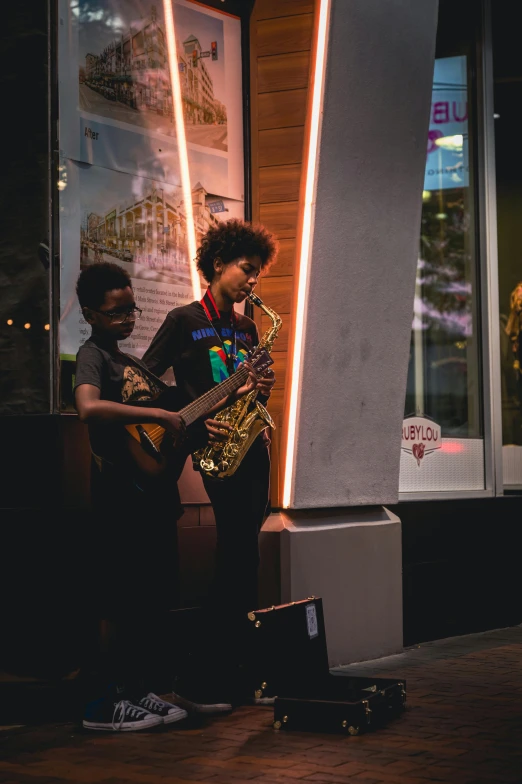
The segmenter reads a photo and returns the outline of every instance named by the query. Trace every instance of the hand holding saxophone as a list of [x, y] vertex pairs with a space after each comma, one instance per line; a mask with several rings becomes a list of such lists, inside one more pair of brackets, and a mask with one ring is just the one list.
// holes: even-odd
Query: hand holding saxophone
[[208, 439], [209, 443], [213, 443], [227, 440], [228, 434], [233, 428], [227, 423], [210, 418], [205, 420], [205, 424], [208, 434]]
[[[260, 378], [256, 376], [254, 370], [248, 361], [241, 364], [249, 369], [249, 375], [246, 383], [235, 392], [234, 397], [237, 400], [255, 389], [261, 394], [268, 398], [275, 382], [275, 375], [272, 369], [268, 368], [264, 376]], [[205, 420], [205, 424], [208, 434], [209, 442], [227, 441], [228, 433], [234, 429], [228, 423], [214, 419], [210, 418]]]

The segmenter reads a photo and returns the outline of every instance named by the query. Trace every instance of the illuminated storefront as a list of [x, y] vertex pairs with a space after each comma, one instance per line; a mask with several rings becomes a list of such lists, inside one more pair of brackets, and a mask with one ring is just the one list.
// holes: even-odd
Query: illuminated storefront
[[[312, 221], [315, 193], [301, 188], [304, 163], [305, 112], [317, 111], [306, 56], [318, 46], [324, 3], [294, 2], [290, 12], [267, 2], [257, 23], [258, 49], [249, 52], [251, 3], [129, 0], [127, 15], [111, 13], [110, 0], [100, 0], [97, 12], [90, 4], [61, 0], [40, 11], [40, 30], [51, 28], [49, 73], [46, 49], [34, 49], [41, 61], [39, 75], [26, 83], [31, 97], [20, 103], [19, 142], [5, 168], [12, 202], [3, 214], [8, 249], [3, 256], [5, 275], [2, 412], [13, 447], [3, 506], [7, 514], [16, 509], [30, 527], [35, 508], [52, 509], [60, 520], [85, 513], [85, 437], [75, 418], [71, 398], [75, 353], [87, 334], [74, 298], [74, 283], [80, 267], [104, 259], [127, 265], [135, 281], [138, 303], [146, 312], [131, 351], [143, 352], [167, 310], [198, 296], [202, 284], [191, 261], [207, 227], [229, 216], [254, 218], [276, 227], [281, 237], [281, 267], [260, 286], [268, 304], [282, 305], [284, 327], [276, 359], [279, 384], [272, 400], [286, 441], [274, 449], [274, 462], [290, 459], [297, 432], [292, 421], [299, 399], [299, 361], [289, 363], [291, 341], [295, 355], [303, 338], [304, 313], [294, 313], [288, 303], [300, 278], [306, 291], [307, 248], [295, 260], [296, 236]], [[396, 434], [400, 463], [398, 503], [390, 505], [403, 523], [405, 643], [520, 621], [515, 597], [518, 587], [510, 542], [519, 518], [522, 483], [521, 375], [515, 354], [511, 297], [522, 277], [518, 237], [521, 173], [516, 162], [516, 123], [510, 114], [521, 77], [507, 64], [495, 82], [495, 62], [504, 62], [503, 37], [508, 5], [441, 0], [424, 175], [417, 194], [422, 206], [402, 431]], [[192, 487], [184, 537], [199, 538], [207, 554], [214, 545], [206, 504]], [[282, 468], [274, 485], [273, 508], [291, 507], [291, 468]], [[375, 306], [369, 344], [385, 329]], [[389, 146], [384, 157], [396, 157], [397, 177], [403, 164], [400, 147]], [[25, 466], [31, 498], [16, 466]], [[338, 200], [339, 222], [346, 220], [346, 206]], [[261, 64], [250, 81], [250, 57]], [[383, 445], [371, 433], [375, 455]], [[386, 269], [390, 280], [402, 270]], [[391, 185], [384, 179], [378, 183], [383, 192]]]

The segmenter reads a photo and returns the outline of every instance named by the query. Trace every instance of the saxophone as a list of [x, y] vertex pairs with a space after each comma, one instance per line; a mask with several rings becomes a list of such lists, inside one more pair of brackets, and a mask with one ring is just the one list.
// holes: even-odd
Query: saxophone
[[[194, 466], [209, 477], [223, 479], [233, 475], [250, 447], [259, 434], [268, 427], [275, 429], [275, 423], [265, 407], [257, 399], [258, 391], [254, 389], [231, 405], [218, 412], [213, 419], [229, 424], [233, 429], [227, 432], [226, 440], [207, 444], [204, 448], [197, 450], [193, 455]], [[251, 292], [247, 298], [267, 314], [272, 323], [261, 339], [258, 345], [270, 353], [274, 342], [277, 337], [283, 320], [257, 296]]]

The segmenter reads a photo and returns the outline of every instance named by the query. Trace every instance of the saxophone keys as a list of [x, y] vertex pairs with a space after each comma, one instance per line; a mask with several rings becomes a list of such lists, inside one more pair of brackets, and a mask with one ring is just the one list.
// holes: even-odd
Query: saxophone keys
[[219, 471], [224, 472], [229, 468], [229, 464], [227, 461], [223, 460], [218, 464]]
[[212, 471], [214, 468], [214, 461], [210, 459], [202, 459], [200, 462], [200, 467], [205, 471]]

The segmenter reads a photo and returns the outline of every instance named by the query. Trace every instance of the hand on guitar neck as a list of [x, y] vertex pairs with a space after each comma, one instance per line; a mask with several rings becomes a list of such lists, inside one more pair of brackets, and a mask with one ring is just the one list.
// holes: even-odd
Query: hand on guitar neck
[[157, 421], [173, 439], [175, 444], [180, 444], [185, 440], [187, 436], [185, 423], [180, 413], [163, 410], [163, 416]]

